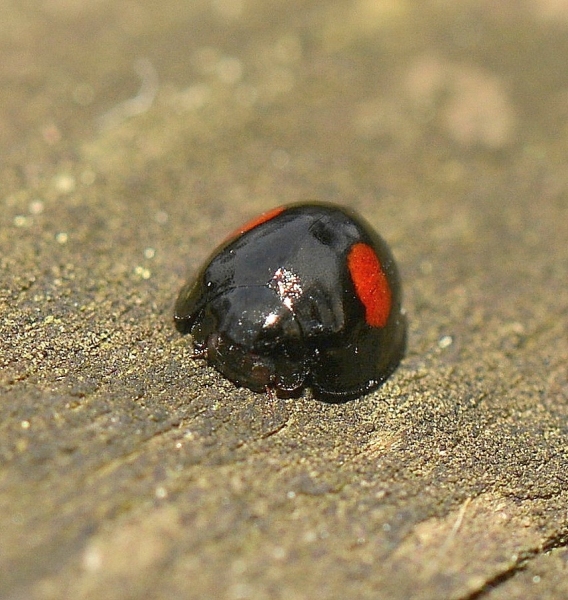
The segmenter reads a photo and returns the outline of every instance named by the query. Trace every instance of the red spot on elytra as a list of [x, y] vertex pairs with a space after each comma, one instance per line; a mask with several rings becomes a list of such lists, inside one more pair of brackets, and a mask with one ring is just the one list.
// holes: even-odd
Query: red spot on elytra
[[385, 327], [391, 310], [392, 300], [392, 293], [381, 264], [374, 250], [368, 245], [364, 243], [355, 243], [350, 250], [347, 259], [349, 272], [355, 288], [356, 293], [365, 308], [365, 319], [368, 325], [375, 327]]
[[240, 227], [231, 234], [228, 239], [241, 235], [248, 231], [253, 229], [258, 226], [270, 220], [278, 215], [285, 210], [286, 206], [280, 206], [265, 212], [251, 220], [246, 223]]

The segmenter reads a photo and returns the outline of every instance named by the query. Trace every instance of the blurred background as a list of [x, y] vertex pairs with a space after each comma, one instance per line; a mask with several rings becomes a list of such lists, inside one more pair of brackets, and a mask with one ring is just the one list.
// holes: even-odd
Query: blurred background
[[[568, 168], [568, 0], [161, 0], [0, 0], [0, 507], [0, 597], [5, 598], [339, 598], [567, 598], [568, 298]], [[386, 385], [364, 398], [341, 405], [318, 404], [307, 395], [296, 401], [274, 400], [237, 388], [191, 357], [191, 344], [172, 327], [172, 305], [180, 287], [228, 232], [263, 209], [305, 199], [339, 202], [360, 211], [391, 245], [402, 272], [410, 330], [407, 357]]]

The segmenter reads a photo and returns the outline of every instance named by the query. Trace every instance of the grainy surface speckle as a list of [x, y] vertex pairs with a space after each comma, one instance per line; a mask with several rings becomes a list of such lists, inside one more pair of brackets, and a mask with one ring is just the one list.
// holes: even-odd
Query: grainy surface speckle
[[[135, 1], [4, 1], [0, 29], [0, 401], [0, 598], [13, 600], [180, 598], [265, 599], [564, 599], [568, 594], [568, 179], [566, 167], [568, 103], [568, 2], [558, 0], [492, 1], [253, 0]], [[262, 209], [306, 198], [340, 202], [359, 210], [392, 246], [402, 272], [410, 327], [408, 355], [392, 378], [378, 391], [344, 405], [270, 398], [235, 387], [191, 355], [191, 343], [172, 328], [172, 305], [180, 286], [227, 233]]]

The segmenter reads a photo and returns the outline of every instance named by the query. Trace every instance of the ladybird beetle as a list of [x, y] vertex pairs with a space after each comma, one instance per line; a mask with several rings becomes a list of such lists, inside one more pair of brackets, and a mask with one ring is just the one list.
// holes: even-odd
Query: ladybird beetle
[[360, 217], [340, 206], [320, 203], [304, 203], [279, 207], [260, 216], [242, 227], [219, 247], [194, 280], [183, 286], [176, 303], [174, 318], [178, 331], [192, 334], [196, 356], [203, 357], [227, 378], [254, 391], [275, 391], [277, 395], [292, 396], [306, 387], [311, 387], [315, 397], [330, 401], [354, 398], [380, 385], [396, 368], [404, 353], [406, 337], [406, 322], [401, 306], [401, 287], [398, 271], [388, 246]]

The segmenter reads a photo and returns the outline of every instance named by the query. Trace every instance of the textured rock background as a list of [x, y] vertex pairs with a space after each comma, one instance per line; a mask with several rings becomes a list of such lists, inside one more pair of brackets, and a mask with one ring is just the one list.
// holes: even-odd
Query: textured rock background
[[[0, 59], [0, 598], [13, 599], [225, 598], [229, 600], [336, 598], [562, 599], [568, 597], [568, 70], [568, 2], [561, 0], [423, 0], [322, 0], [165, 0], [161, 1], [1, 0]], [[311, 400], [275, 400], [237, 388], [191, 357], [191, 346], [171, 326], [172, 303], [181, 284], [229, 231], [264, 208], [305, 198], [342, 202], [359, 210], [391, 244], [403, 273], [410, 332], [408, 355], [393, 377], [377, 392], [340, 406]]]

